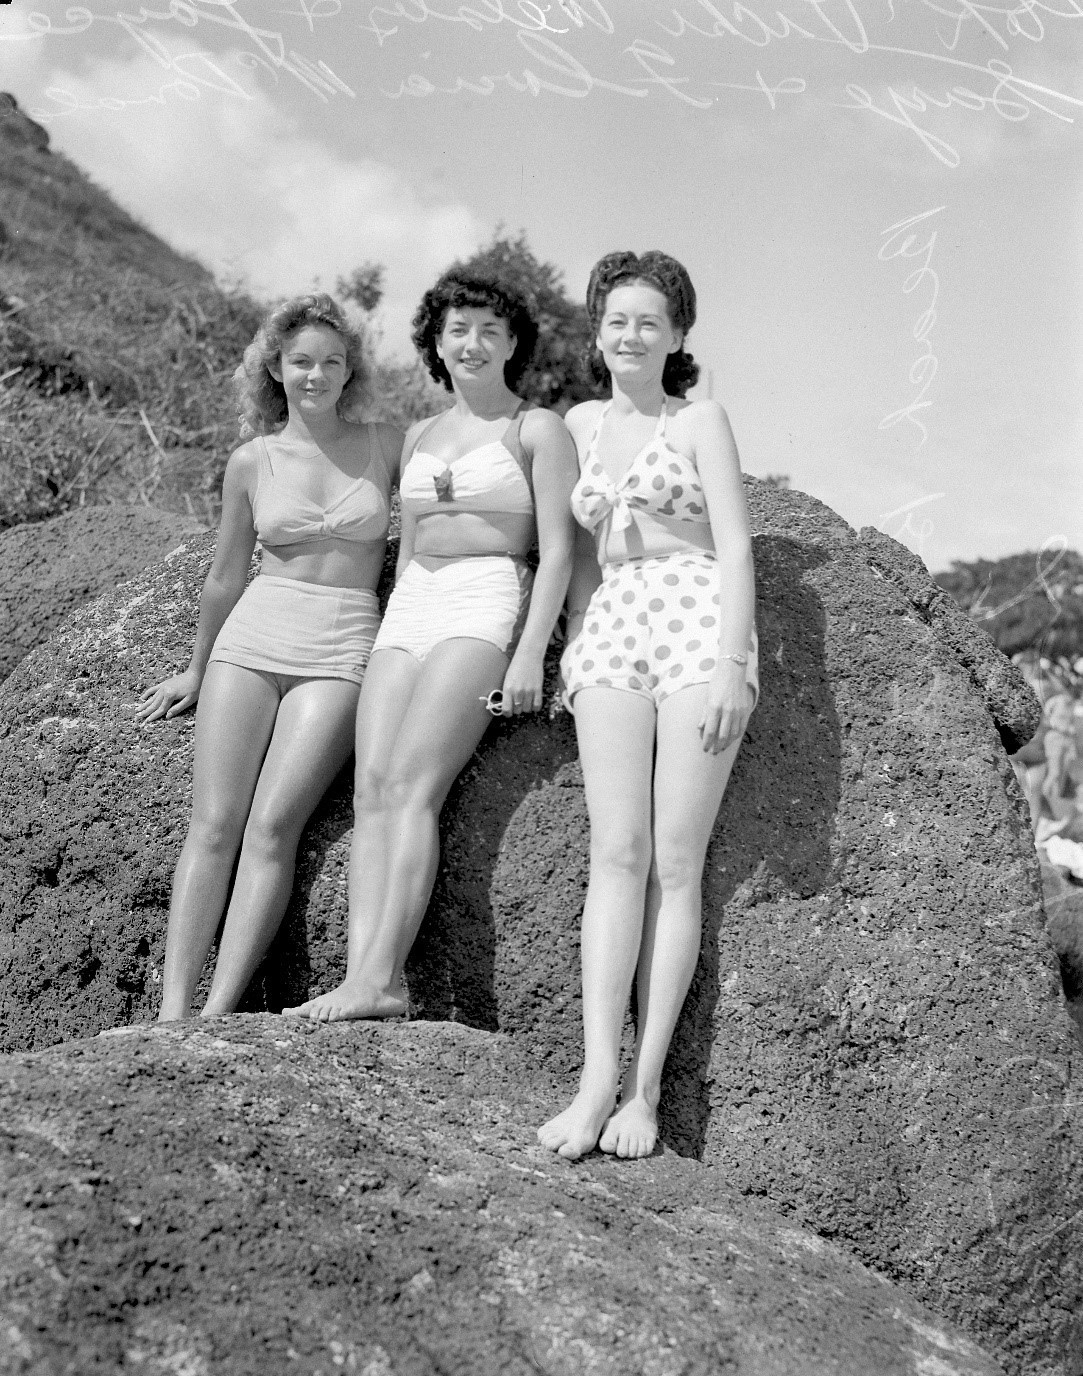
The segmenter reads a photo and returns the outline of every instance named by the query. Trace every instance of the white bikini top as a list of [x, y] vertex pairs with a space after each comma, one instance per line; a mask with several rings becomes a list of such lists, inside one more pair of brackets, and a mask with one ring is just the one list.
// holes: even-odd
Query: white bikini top
[[449, 464], [420, 449], [420, 444], [450, 411], [438, 415], [420, 432], [400, 478], [400, 497], [404, 509], [416, 516], [442, 511], [471, 511], [534, 515], [529, 461], [523, 450], [520, 434], [522, 421], [528, 407], [522, 405], [500, 439], [484, 444], [456, 458]]
[[251, 502], [254, 524], [260, 544], [265, 547], [307, 543], [332, 538], [360, 542], [374, 542], [384, 539], [387, 533], [390, 515], [389, 495], [390, 483], [375, 425], [370, 422], [368, 428], [370, 459], [365, 472], [325, 507], [321, 507], [310, 497], [275, 475], [265, 437], [257, 436], [258, 470], [256, 488]]

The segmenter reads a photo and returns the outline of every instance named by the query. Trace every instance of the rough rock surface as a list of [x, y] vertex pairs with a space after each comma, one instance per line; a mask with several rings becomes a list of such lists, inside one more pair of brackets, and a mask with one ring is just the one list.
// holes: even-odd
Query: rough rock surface
[[554, 1088], [509, 1039], [439, 1022], [313, 1029], [266, 1016], [160, 1030], [136, 1029], [0, 1062], [0, 1207], [6, 1242], [0, 1268], [0, 1318], [11, 1372], [181, 1371], [201, 1376], [345, 1371], [373, 1376], [505, 1376], [649, 1373], [653, 1376], [931, 1376], [996, 1376], [1003, 1369], [959, 1332], [838, 1249], [733, 1192], [716, 1172], [668, 1153], [640, 1164], [598, 1159], [573, 1167], [536, 1147], [530, 1129]]
[[[705, 947], [668, 1066], [663, 1141], [715, 1167], [722, 1179], [852, 1250], [964, 1325], [1017, 1371], [1083, 1373], [1081, 1248], [1083, 1131], [1070, 1112], [1073, 1029], [1043, 922], [1039, 876], [1023, 803], [1005, 754], [1035, 728], [1038, 706], [1020, 677], [906, 550], [872, 530], [859, 535], [813, 499], [751, 483], [764, 691], [737, 764], [705, 869]], [[192, 721], [136, 731], [123, 704], [186, 653], [209, 542], [194, 542], [183, 554], [81, 612], [0, 689], [0, 759], [10, 790], [0, 809], [8, 875], [0, 895], [1, 1014], [9, 1049], [39, 1046], [154, 1013], [168, 888], [188, 805]], [[511, 1033], [567, 1088], [580, 1057], [576, 931], [586, 876], [586, 821], [571, 722], [563, 715], [495, 729], [448, 801], [443, 874], [408, 977], [416, 1013]], [[309, 827], [285, 931], [251, 993], [251, 1007], [276, 1007], [336, 978], [341, 970], [349, 797], [343, 780]]]
[[4, 679], [29, 651], [46, 640], [77, 607], [158, 561], [201, 526], [194, 520], [140, 506], [111, 505], [82, 508], [47, 521], [0, 530], [0, 679]]

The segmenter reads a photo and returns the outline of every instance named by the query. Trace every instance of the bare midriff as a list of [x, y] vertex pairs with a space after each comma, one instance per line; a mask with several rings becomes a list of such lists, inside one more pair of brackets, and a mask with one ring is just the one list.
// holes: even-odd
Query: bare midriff
[[425, 513], [417, 519], [413, 557], [429, 568], [449, 560], [483, 556], [508, 555], [516, 559], [525, 556], [532, 546], [535, 528], [533, 515], [526, 513], [457, 511]]
[[598, 538], [599, 561], [603, 564], [618, 563], [637, 558], [656, 557], [693, 551], [715, 553], [710, 524], [665, 517], [650, 513], [635, 513], [631, 525], [622, 530], [612, 530], [607, 524], [601, 528]]
[[266, 575], [286, 578], [327, 587], [342, 587], [356, 589], [375, 589], [383, 566], [385, 547], [385, 540], [361, 541], [330, 537], [326, 539], [263, 547], [262, 572]]

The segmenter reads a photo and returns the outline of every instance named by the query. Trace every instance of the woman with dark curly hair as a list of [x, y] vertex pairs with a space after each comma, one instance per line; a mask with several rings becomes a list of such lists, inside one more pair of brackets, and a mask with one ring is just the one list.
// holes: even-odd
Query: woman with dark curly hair
[[[380, 617], [375, 589], [382, 565], [402, 434], [392, 426], [355, 421], [367, 381], [360, 337], [330, 296], [310, 295], [285, 302], [266, 317], [235, 375], [245, 441], [229, 458], [224, 475], [221, 522], [215, 556], [201, 595], [194, 653], [186, 670], [145, 691], [136, 715], [145, 722], [174, 717], [197, 700], [192, 818], [174, 877], [166, 944], [161, 1021], [189, 1016], [196, 985], [218, 926], [236, 860], [236, 873], [204, 1017], [234, 1011], [280, 923], [292, 888], [297, 843], [305, 821], [349, 754], [359, 690]], [[255, 542], [262, 546], [261, 573], [245, 588]]]
[[[598, 380], [609, 379], [612, 397], [575, 406], [567, 416], [582, 470], [571, 503], [581, 529], [568, 601], [568, 644], [561, 662], [567, 697], [574, 711], [590, 824], [590, 871], [581, 942], [585, 1059], [578, 1093], [569, 1108], [538, 1130], [541, 1144], [573, 1160], [596, 1147], [624, 1157], [649, 1155], [656, 1144], [662, 1067], [700, 952], [701, 875], [707, 844], [758, 688], [751, 543], [738, 456], [725, 411], [713, 401], [685, 399], [699, 369], [683, 346], [696, 317], [696, 297], [687, 272], [675, 259], [656, 251], [611, 253], [594, 265], [586, 303], [596, 338], [591, 361]], [[630, 1065], [620, 1080], [621, 1031], [633, 979], [636, 983], [637, 1036]]]
[[[565, 426], [554, 413], [525, 404], [514, 390], [530, 358], [538, 331], [524, 299], [510, 284], [455, 268], [446, 273], [424, 297], [414, 321], [414, 341], [432, 373], [455, 397], [451, 408], [412, 427], [405, 439], [401, 480], [402, 528], [396, 583], [370, 662], [358, 707], [355, 818], [350, 867], [347, 971], [339, 987], [290, 1011], [319, 1021], [404, 1014], [403, 969], [432, 891], [438, 863], [438, 817], [448, 790], [481, 739], [492, 712], [510, 717], [541, 707], [543, 656], [567, 588], [575, 539], [569, 501], [576, 477], [574, 449]], [[537, 573], [525, 560], [537, 539]]]

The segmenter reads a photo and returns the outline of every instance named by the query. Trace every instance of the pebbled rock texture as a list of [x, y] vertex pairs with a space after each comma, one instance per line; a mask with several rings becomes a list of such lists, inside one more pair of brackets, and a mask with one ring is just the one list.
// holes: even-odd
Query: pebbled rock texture
[[[1081, 1245], [1083, 1137], [1069, 1079], [1079, 1048], [1043, 920], [1039, 875], [1022, 799], [1005, 753], [1033, 731], [1039, 710], [1024, 681], [907, 552], [875, 531], [858, 534], [812, 498], [751, 483], [764, 692], [735, 768], [705, 869], [704, 950], [668, 1065], [662, 1140], [821, 1235], [837, 1240], [968, 1328], [1015, 1372], [1083, 1374]], [[0, 762], [11, 791], [0, 802], [0, 833], [8, 870], [0, 896], [0, 1015], [9, 1049], [29, 1048], [154, 1015], [170, 874], [184, 832], [193, 722], [134, 730], [126, 707], [141, 686], [185, 657], [211, 541], [198, 538], [167, 563], [82, 611], [0, 689]], [[587, 825], [570, 718], [559, 714], [493, 730], [448, 800], [444, 867], [408, 974], [414, 1014], [510, 1033], [568, 1092], [580, 1059], [577, 929], [587, 870]], [[342, 968], [349, 781], [339, 781], [305, 834], [294, 898], [279, 941], [250, 992], [249, 1006], [277, 1008], [337, 979]]]
[[0, 531], [0, 679], [4, 679], [28, 652], [45, 641], [76, 608], [158, 561], [200, 527], [196, 521], [141, 506], [108, 505], [85, 507], [44, 522], [23, 525]]
[[284, 1372], [392, 1376], [605, 1376], [869, 1376], [996, 1376], [1004, 1370], [961, 1333], [843, 1252], [727, 1187], [717, 1172], [669, 1153], [636, 1164], [597, 1159], [572, 1167], [536, 1146], [530, 1130], [554, 1088], [510, 1039], [444, 1023], [311, 1029], [266, 1015], [158, 1030], [136, 1029], [0, 1062], [0, 1205], [6, 1242], [0, 1268], [0, 1320], [8, 1345], [3, 1371], [88, 1374], [129, 1370], [239, 1376]]

